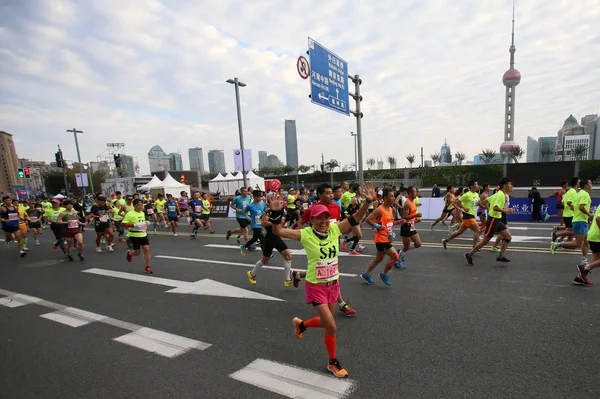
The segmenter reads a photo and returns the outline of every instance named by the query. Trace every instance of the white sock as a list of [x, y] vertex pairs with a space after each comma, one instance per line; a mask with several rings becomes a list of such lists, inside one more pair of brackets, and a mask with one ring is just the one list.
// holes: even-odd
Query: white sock
[[284, 260], [284, 266], [285, 280], [287, 280], [291, 279], [290, 275], [291, 271], [291, 259], [289, 262], [288, 260]]
[[263, 266], [263, 264], [261, 260], [257, 261], [252, 271], [252, 275], [255, 276], [256, 276], [258, 272]]

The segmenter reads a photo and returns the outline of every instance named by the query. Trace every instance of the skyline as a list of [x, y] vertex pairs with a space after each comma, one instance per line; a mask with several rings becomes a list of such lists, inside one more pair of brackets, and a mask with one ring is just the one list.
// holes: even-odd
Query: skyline
[[[408, 166], [405, 156], [412, 152], [418, 158], [423, 145], [425, 158], [438, 151], [445, 136], [454, 151], [465, 152], [470, 160], [484, 148], [498, 150], [503, 138], [503, 88], [500, 77], [505, 70], [513, 1], [495, 0], [480, 6], [476, 1], [453, 4], [412, 2], [398, 7], [386, 1], [367, 7], [367, 1], [347, 6], [341, 1], [318, 7], [321, 14], [310, 17], [297, 3], [283, 8], [265, 1], [237, 7], [239, 12], [230, 13], [233, 2], [188, 5], [180, 1], [128, 2], [126, 7], [115, 1], [110, 4], [62, 2], [20, 3], [0, 6], [9, 19], [0, 28], [1, 58], [7, 75], [0, 84], [0, 129], [13, 134], [20, 157], [51, 162], [58, 143], [68, 159], [76, 159], [73, 138], [65, 130], [74, 126], [85, 132], [79, 138], [83, 161], [95, 161], [107, 142], [125, 142], [127, 154], [138, 158], [142, 174], [148, 173], [147, 152], [151, 145], [182, 148], [183, 165], [190, 165], [184, 147], [224, 148], [226, 165], [234, 164], [229, 149], [239, 148], [234, 92], [225, 80], [237, 76], [249, 86], [240, 89], [245, 147], [275, 154], [285, 154], [283, 120], [297, 120], [299, 164], [320, 164], [320, 152], [345, 164], [354, 162], [354, 146], [350, 132], [355, 130], [355, 120], [310, 104], [309, 85], [296, 74], [296, 58], [306, 52], [306, 39], [309, 35], [348, 61], [349, 73], [362, 75], [364, 159], [396, 156], [399, 167]], [[516, 45], [520, 48], [515, 67], [525, 76], [519, 87], [518, 112], [514, 139], [526, 150], [527, 137], [554, 136], [567, 115], [596, 114], [600, 101], [594, 91], [600, 84], [600, 65], [594, 55], [600, 53], [600, 35], [591, 29], [600, 23], [600, 12], [591, 0], [573, 4], [540, 4], [519, 0], [516, 11]], [[360, 31], [349, 29], [360, 16]], [[254, 22], [269, 17], [274, 21], [268, 24]]]

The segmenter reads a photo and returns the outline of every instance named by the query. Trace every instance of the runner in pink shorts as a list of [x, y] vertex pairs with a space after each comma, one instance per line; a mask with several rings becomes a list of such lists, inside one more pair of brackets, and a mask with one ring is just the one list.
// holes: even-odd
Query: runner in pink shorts
[[310, 225], [300, 230], [285, 229], [280, 226], [282, 216], [283, 202], [281, 196], [276, 196], [270, 201], [269, 220], [273, 225], [273, 233], [283, 238], [300, 241], [305, 249], [308, 260], [307, 273], [305, 279], [306, 302], [313, 305], [319, 316], [304, 321], [296, 317], [293, 321], [296, 338], [301, 339], [306, 328], [325, 328], [324, 338], [329, 357], [328, 368], [336, 377], [344, 378], [348, 376], [348, 372], [342, 367], [336, 356], [336, 327], [334, 316], [340, 289], [339, 284], [338, 256], [339, 252], [339, 239], [341, 235], [350, 233], [353, 226], [357, 226], [367, 213], [370, 204], [375, 196], [373, 183], [365, 183], [364, 188], [365, 201], [359, 210], [353, 215], [338, 223], [330, 223], [330, 214], [328, 208], [321, 204], [315, 204], [311, 209]]

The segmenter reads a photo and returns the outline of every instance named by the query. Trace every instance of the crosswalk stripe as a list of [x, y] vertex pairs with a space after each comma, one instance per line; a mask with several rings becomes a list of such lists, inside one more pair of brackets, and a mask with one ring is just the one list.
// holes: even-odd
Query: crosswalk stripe
[[[0, 299], [0, 305], [11, 308], [15, 308], [29, 304], [33, 304], [38, 303], [42, 301], [42, 299], [35, 297], [30, 296], [21, 294], [10, 293], [5, 297]], [[5, 294], [1, 292], [0, 293]]]
[[345, 398], [356, 388], [356, 382], [348, 379], [340, 379], [297, 367], [263, 359], [257, 359], [245, 367], [229, 376], [234, 379], [287, 397], [294, 398], [328, 399]]
[[72, 307], [69, 307], [53, 312], [41, 315], [41, 317], [51, 320], [73, 327], [78, 327], [89, 324], [95, 321], [102, 321], [108, 317]]
[[128, 334], [112, 339], [131, 346], [167, 357], [172, 358], [180, 355], [192, 349], [204, 350], [212, 345], [203, 342], [156, 330], [144, 327]]

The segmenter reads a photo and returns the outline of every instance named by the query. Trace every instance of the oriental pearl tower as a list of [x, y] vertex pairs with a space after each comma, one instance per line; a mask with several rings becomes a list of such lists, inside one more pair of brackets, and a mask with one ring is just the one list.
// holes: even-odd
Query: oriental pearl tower
[[513, 11], [512, 26], [511, 45], [509, 49], [510, 55], [510, 69], [505, 72], [502, 79], [506, 88], [505, 103], [505, 116], [504, 141], [500, 147], [500, 152], [502, 155], [504, 163], [510, 163], [513, 159], [509, 156], [509, 152], [514, 148], [520, 147], [514, 139], [514, 114], [516, 87], [520, 82], [521, 78], [521, 74], [518, 70], [514, 68], [514, 54], [516, 50], [514, 42], [514, 12], [515, 8], [513, 3]]

